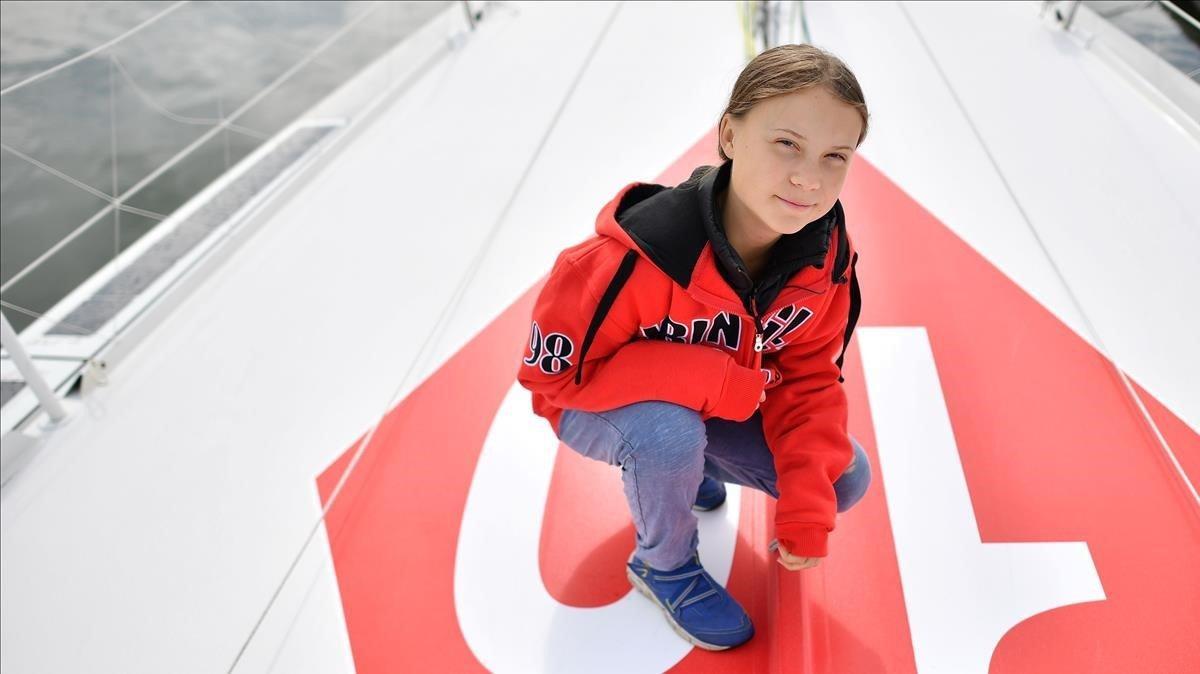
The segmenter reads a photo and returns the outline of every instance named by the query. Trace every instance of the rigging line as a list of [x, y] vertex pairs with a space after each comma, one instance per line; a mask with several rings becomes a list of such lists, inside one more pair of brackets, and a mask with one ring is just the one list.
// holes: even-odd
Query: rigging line
[[225, 119], [184, 116], [170, 111], [153, 99], [134, 79], [117, 56], [110, 55], [111, 60], [126, 81], [143, 102], [167, 118], [184, 124], [212, 126], [217, 125], [226, 125], [232, 130], [255, 138], [262, 141], [269, 140], [270, 136], [232, 123]]
[[618, 1], [601, 30], [527, 164], [507, 202], [469, 264], [467, 274], [461, 277], [450, 301], [445, 303], [442, 310], [418, 351], [417, 357], [412, 361], [373, 426], [360, 442], [325, 504], [319, 517], [310, 530], [300, 549], [251, 630], [230, 667], [229, 672], [234, 670], [291, 576], [338, 496], [394, 401], [404, 388], [417, 365], [423, 363], [435, 336], [453, 312], [477, 271], [491, 244], [508, 215], [561, 116], [624, 3]]
[[1169, 444], [1123, 371], [1109, 354], [1099, 333], [1088, 317], [1080, 301], [1042, 239], [1005, 176], [978, 128], [968, 113], [966, 108], [915, 22], [902, 2], [898, 1], [898, 5], [946, 87], [963, 117], [980, 145], [1009, 196], [1084, 323], [1086, 328], [1094, 342], [1095, 347], [1114, 369], [1165, 453], [1173, 465], [1179, 477], [1189, 491], [1196, 504], [1200, 508], [1200, 495], [1183, 468]]
[[6, 151], [71, 184], [113, 204], [126, 211], [160, 220], [164, 219], [168, 216], [155, 212], [126, 205], [120, 198], [115, 198], [104, 192], [80, 181], [4, 143], [0, 142], [0, 149]]
[[81, 61], [120, 42], [170, 14], [184, 5], [189, 4], [189, 0], [182, 0], [144, 21], [140, 24], [107, 42], [48, 69], [7, 87], [0, 91], [0, 96], [7, 95], [12, 92]]
[[[118, 145], [116, 129], [116, 98], [114, 73], [115, 69], [113, 60], [110, 55], [107, 69], [109, 86], [110, 144], [111, 183], [114, 197], [120, 198], [118, 156]], [[120, 211], [116, 210], [114, 214], [113, 230], [114, 258], [120, 253]]]
[[122, 211], [138, 215], [159, 221], [164, 221], [168, 217], [152, 211], [130, 206], [124, 203], [121, 203], [116, 205]]
[[[112, 337], [111, 333], [107, 335], [102, 332], [96, 331], [76, 325], [66, 321], [48, 318], [57, 325], [65, 325], [80, 330], [81, 334], [78, 336], [89, 337], [95, 336]], [[0, 299], [0, 305], [39, 319], [47, 316], [32, 310], [25, 308], [2, 299]]]
[[47, 259], [87, 231], [94, 223], [114, 209], [146, 217], [160, 222], [166, 220], [167, 216], [150, 211], [130, 206], [115, 200], [95, 213], [66, 236], [44, 252], [31, 262], [19, 272], [15, 274], [0, 286], [0, 293], [7, 291], [14, 285], [38, 267]]
[[75, 186], [111, 203], [115, 201], [115, 197], [104, 192], [66, 174], [10, 146], [6, 143], [0, 142], [0, 150], [8, 152]]
[[110, 203], [94, 214], [69, 234], [29, 264], [18, 273], [0, 285], [0, 293], [6, 292], [14, 285], [46, 260], [80, 235], [102, 217], [106, 215], [114, 208]]
[[[327, 38], [311, 52], [294, 64], [227, 117], [227, 121], [236, 119], [285, 82], [294, 74], [315, 58], [343, 35], [374, 13], [381, 6], [380, 0], [376, 0], [358, 16], [350, 20]], [[225, 127], [218, 126], [208, 130], [126, 191], [127, 194], [135, 193], [165, 172], [201, 145], [213, 137]]]
[[95, 213], [66, 236], [6, 281], [0, 287], [0, 292], [6, 291], [48, 258], [86, 231], [95, 221], [115, 208], [161, 221], [167, 219], [166, 215], [147, 210], [129, 206], [120, 199], [115, 198], [29, 156], [4, 143], [0, 143], [0, 150], [6, 151], [108, 202], [107, 206]]

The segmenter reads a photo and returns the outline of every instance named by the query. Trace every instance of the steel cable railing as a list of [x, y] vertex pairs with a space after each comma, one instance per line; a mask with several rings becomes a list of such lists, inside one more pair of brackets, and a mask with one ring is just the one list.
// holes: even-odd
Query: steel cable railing
[[[0, 152], [36, 169], [33, 175], [46, 174], [106, 203], [14, 271], [5, 270], [0, 292], [13, 305], [39, 305], [32, 308], [44, 311], [60, 298], [48, 297], [46, 274], [34, 274], [78, 246], [74, 245], [105, 222], [112, 221], [113, 258], [122, 251], [122, 213], [160, 223], [170, 215], [150, 203], [133, 206], [131, 200], [153, 198], [169, 171], [179, 172], [181, 162], [196, 156], [219, 134], [225, 134], [225, 169], [230, 168], [231, 152], [228, 133], [235, 133], [259, 145], [273, 135], [247, 125], [242, 121], [273, 94], [292, 81], [335, 45], [341, 46], [358, 31], [378, 31], [389, 23], [380, 10], [391, 12], [395, 6], [377, 1], [356, 5], [348, 3], [344, 6], [358, 10], [311, 48], [230, 112], [225, 110], [227, 99], [224, 90], [216, 92], [216, 117], [183, 114], [158, 101], [130, 71], [128, 60], [117, 55], [116, 49], [135, 37], [155, 36], [146, 29], [164, 26], [164, 19], [191, 20], [197, 18], [180, 11], [205, 11], [210, 7], [238, 20], [238, 12], [217, 3], [193, 4], [186, 0], [173, 4], [109, 41], [3, 88], [0, 95], [6, 108], [20, 109], [12, 97], [15, 93], [39, 108], [46, 106], [49, 96], [37, 87], [75, 67], [101, 64], [108, 69], [108, 185], [101, 187], [99, 177], [75, 175], [52, 158], [38, 156], [38, 142], [46, 146], [48, 138], [4, 138], [0, 144]], [[126, 187], [121, 188], [118, 158], [123, 156], [118, 136], [118, 83], [124, 86], [151, 114], [174, 123], [207, 128], [166, 158]], [[55, 206], [19, 201], [39, 198], [33, 194], [6, 195], [6, 211], [22, 210], [53, 221], [55, 210], [73, 208], [78, 199], [57, 199]], [[250, 33], [255, 41], [262, 39], [244, 18], [236, 22], [238, 29]], [[28, 115], [36, 118], [29, 126], [40, 124], [36, 110]], [[19, 123], [6, 121], [6, 132]], [[386, 36], [397, 41], [403, 36], [399, 33]], [[83, 172], [96, 167], [81, 164]], [[23, 142], [36, 149], [20, 147]], [[45, 135], [55, 135], [53, 127]], [[14, 297], [14, 290], [24, 297]]]

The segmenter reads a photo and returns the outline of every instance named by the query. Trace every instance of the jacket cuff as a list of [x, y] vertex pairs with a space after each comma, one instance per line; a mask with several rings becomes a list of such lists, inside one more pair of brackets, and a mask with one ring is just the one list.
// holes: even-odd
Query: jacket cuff
[[741, 421], [749, 419], [758, 407], [766, 382], [766, 378], [761, 370], [740, 366], [731, 359], [725, 376], [725, 380], [720, 399], [713, 411], [714, 416], [730, 420]]
[[827, 550], [828, 532], [823, 525], [796, 523], [776, 523], [776, 538], [782, 546], [786, 547], [787, 551], [793, 555], [803, 557], [827, 557]]

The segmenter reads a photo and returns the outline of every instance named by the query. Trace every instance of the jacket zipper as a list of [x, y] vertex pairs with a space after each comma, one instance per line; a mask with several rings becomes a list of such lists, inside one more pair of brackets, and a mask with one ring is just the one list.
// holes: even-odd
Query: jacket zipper
[[763, 332], [756, 304], [756, 299], [752, 297], [751, 304], [752, 316], [755, 322], [755, 334], [754, 349], [756, 353], [761, 353], [763, 349], [763, 342], [762, 344]]
[[[763, 341], [764, 332], [757, 306], [758, 283], [752, 279], [744, 268], [737, 266], [738, 271], [744, 276], [751, 285], [749, 309], [755, 325], [754, 352], [755, 352], [754, 367], [757, 369], [761, 368], [762, 354], [764, 346]], [[799, 270], [812, 263], [824, 259], [824, 256], [811, 258], [813, 260], [804, 260]], [[789, 286], [785, 284], [785, 288]]]
[[756, 299], [752, 297], [751, 302], [751, 306], [753, 317], [755, 324], [755, 332], [754, 347], [755, 355], [754, 366], [758, 370], [761, 366], [763, 346], [763, 331], [757, 308]]
[[757, 302], [758, 284], [749, 275], [744, 269], [739, 266], [738, 269], [751, 284], [750, 297], [750, 312], [755, 325], [754, 348], [755, 355], [754, 360], [754, 365], [755, 369], [759, 369], [761, 365], [763, 346], [763, 330], [759, 313], [757, 307]]

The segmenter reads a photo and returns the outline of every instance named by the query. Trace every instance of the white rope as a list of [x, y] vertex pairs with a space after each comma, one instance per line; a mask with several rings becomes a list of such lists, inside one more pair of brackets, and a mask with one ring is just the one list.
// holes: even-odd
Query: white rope
[[20, 158], [67, 182], [100, 198], [110, 202], [115, 201], [113, 196], [89, 185], [62, 172], [0, 141], [0, 149]]
[[110, 204], [104, 207], [75, 229], [66, 237], [57, 243], [3, 284], [0, 288], [0, 293], [6, 292], [16, 283], [73, 240], [79, 236], [97, 221], [112, 210], [114, 206]]
[[1107, 363], [1113, 367], [1153, 433], [1198, 507], [1200, 507], [1200, 496], [1172, 449], [1121, 368], [1109, 354], [1099, 333], [1089, 319], [1081, 303], [1035, 228], [978, 129], [968, 113], [964, 104], [919, 29], [902, 2], [896, 2], [900, 8], [972, 131], [1008, 194], [1076, 309], [1097, 349]]
[[225, 124], [230, 130], [250, 136], [262, 141], [269, 140], [269, 135], [236, 124], [228, 123], [226, 119], [219, 118], [190, 117], [175, 113], [165, 108], [151, 97], [134, 79], [117, 56], [110, 55], [111, 60], [125, 80], [144, 103], [167, 118], [180, 123], [194, 125], [205, 125], [209, 126]]
[[[90, 329], [75, 325], [66, 321], [50, 319], [57, 325], [65, 325], [79, 330], [82, 336], [88, 336], [99, 335], [105, 337], [111, 337], [113, 333], [106, 333], [99, 331], [94, 331]], [[11, 303], [7, 301], [0, 299], [0, 305], [9, 308], [36, 318], [41, 318], [46, 317], [45, 315]]]
[[160, 221], [165, 220], [168, 216], [156, 212], [131, 206], [123, 202], [123, 198], [116, 198], [36, 159], [0, 142], [0, 149], [8, 152], [79, 188], [107, 201], [123, 211], [130, 212]]
[[[23, 268], [0, 286], [0, 293], [5, 292], [49, 258], [79, 236], [98, 220], [114, 208], [160, 221], [165, 220], [167, 216], [159, 213], [127, 205], [123, 201], [78, 180], [1, 142], [0, 149], [20, 158], [104, 200], [109, 204], [78, 226], [69, 234]], [[132, 191], [126, 194], [132, 197]]]
[[10, 93], [92, 56], [120, 42], [170, 14], [184, 5], [189, 4], [187, 0], [181, 0], [126, 32], [111, 40], [101, 45], [12, 85], [0, 91], [0, 97]]
[[127, 193], [134, 193], [150, 183], [224, 128], [228, 128], [232, 120], [238, 118], [263, 98], [281, 85], [289, 78], [352, 28], [372, 14], [381, 4], [376, 0], [370, 7], [330, 36], [315, 49], [274, 80], [266, 87], [236, 110], [224, 120], [224, 124], [213, 127], [129, 189]]
[[[124, 192], [126, 197], [134, 195], [218, 133], [224, 129], [234, 127], [232, 120], [242, 115], [259, 101], [278, 87], [352, 28], [366, 19], [378, 9], [380, 2], [376, 0], [358, 16], [334, 32], [315, 49], [274, 80], [266, 87], [236, 110], [220, 124], [213, 127]], [[0, 286], [0, 292], [5, 291], [47, 258], [79, 235], [112, 207], [107, 207], [75, 229], [65, 240], [61, 241], [16, 275]], [[123, 204], [111, 196], [84, 184], [0, 142], [3, 149], [23, 158], [88, 191], [109, 201], [122, 210]]]
[[114, 205], [118, 207], [120, 210], [138, 215], [159, 221], [165, 220], [167, 216], [143, 209], [131, 206], [127, 204], [123, 203], [114, 202]]
[[[108, 62], [108, 77], [110, 90], [109, 94], [110, 132], [110, 171], [113, 197], [120, 197], [118, 162], [118, 144], [116, 127], [117, 123], [115, 81], [115, 68], [111, 56]], [[120, 211], [114, 211], [113, 235], [113, 256], [114, 258], [120, 253]]]

